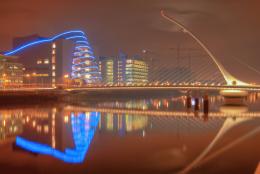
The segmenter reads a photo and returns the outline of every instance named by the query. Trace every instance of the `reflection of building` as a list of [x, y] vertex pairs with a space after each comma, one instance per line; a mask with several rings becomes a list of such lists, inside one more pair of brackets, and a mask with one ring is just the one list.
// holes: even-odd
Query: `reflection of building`
[[121, 114], [103, 113], [99, 125], [99, 129], [102, 130], [110, 131], [129, 132], [141, 130], [147, 127], [148, 123], [148, 117], [146, 116], [139, 116], [141, 115], [136, 116], [125, 114], [119, 115]]
[[0, 118], [0, 141], [9, 138], [14, 137], [19, 134], [22, 133], [23, 128], [22, 124], [22, 120], [23, 119], [19, 118], [19, 113], [11, 113], [13, 114], [6, 112], [7, 113], [2, 112]]
[[21, 86], [23, 83], [23, 65], [19, 63], [16, 63], [15, 57], [12, 57], [0, 55], [0, 85], [1, 87], [5, 86], [13, 86], [11, 87], [17, 86]]
[[105, 84], [144, 84], [148, 83], [148, 65], [145, 61], [141, 59], [136, 57], [132, 58], [127, 58], [127, 56], [123, 54], [119, 55], [121, 56], [115, 58], [111, 57], [100, 57], [99, 60], [99, 67], [102, 77], [104, 85]]
[[94, 136], [96, 128], [98, 124], [99, 120], [99, 113], [94, 112], [86, 113], [82, 113], [67, 115], [60, 110], [55, 108], [48, 112], [43, 111], [45, 116], [41, 117], [26, 116], [24, 119], [24, 129], [21, 135], [16, 137], [16, 147], [31, 152], [39, 154], [49, 155], [68, 163], [82, 163], [85, 158], [91, 142]]

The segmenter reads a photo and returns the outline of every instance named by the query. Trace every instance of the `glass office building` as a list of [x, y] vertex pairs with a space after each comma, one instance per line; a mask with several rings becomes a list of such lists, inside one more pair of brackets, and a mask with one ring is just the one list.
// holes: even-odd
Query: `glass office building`
[[134, 57], [135, 58], [127, 58], [127, 56], [122, 56], [122, 55], [118, 57], [100, 57], [98, 61], [99, 63], [99, 68], [102, 78], [102, 80], [103, 84], [107, 84], [128, 85], [136, 85], [147, 84], [148, 82], [148, 75], [149, 69], [148, 65], [143, 59]]

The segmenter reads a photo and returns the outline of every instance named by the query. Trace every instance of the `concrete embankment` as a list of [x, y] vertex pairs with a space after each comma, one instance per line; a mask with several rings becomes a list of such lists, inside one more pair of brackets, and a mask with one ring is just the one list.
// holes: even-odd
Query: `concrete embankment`
[[5, 90], [7, 91], [0, 91], [0, 105], [12, 104], [21, 103], [23, 104], [30, 103], [36, 104], [39, 103], [51, 101], [60, 101], [64, 97], [65, 93], [61, 91], [56, 90], [52, 90], [46, 91], [47, 90], [39, 91], [9, 91]]

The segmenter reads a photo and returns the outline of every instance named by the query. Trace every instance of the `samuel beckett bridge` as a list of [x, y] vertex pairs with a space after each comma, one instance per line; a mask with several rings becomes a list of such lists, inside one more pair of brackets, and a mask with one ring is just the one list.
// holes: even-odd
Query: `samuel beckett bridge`
[[[225, 90], [229, 90], [228, 93], [232, 93], [236, 95], [242, 91], [256, 91], [260, 90], [260, 86], [239, 80], [230, 73], [214, 55], [202, 40], [186, 27], [168, 15], [162, 10], [160, 15], [169, 22], [179, 27], [183, 33], [189, 35], [200, 47], [206, 56], [199, 55], [194, 62], [196, 56], [190, 55], [189, 61], [185, 64], [180, 65], [180, 63], [174, 59], [164, 60], [158, 56], [157, 60], [154, 59], [148, 60], [137, 58], [124, 58], [117, 60], [101, 60], [96, 58], [88, 41], [86, 34], [82, 31], [75, 30], [62, 33], [50, 38], [33, 41], [12, 50], [4, 53], [5, 56], [18, 56], [22, 55], [43, 45], [48, 44], [52, 45], [51, 63], [49, 65], [50, 72], [45, 75], [50, 79], [51, 85], [44, 85], [43, 76], [38, 77], [38, 73], [26, 74], [25, 79], [41, 78], [42, 84], [36, 84], [32, 81], [17, 88], [12, 88], [2, 87], [0, 91], [7, 91], [11, 92], [26, 91], [56, 90], [59, 89], [68, 92], [72, 91], [77, 92], [107, 90], [157, 90], [180, 89], [202, 89]], [[73, 49], [71, 58], [72, 64], [70, 70], [66, 69], [69, 73], [58, 78], [59, 58], [55, 52], [60, 40], [65, 41], [69, 41], [73, 45]], [[256, 70], [248, 65], [247, 65], [250, 70]]]

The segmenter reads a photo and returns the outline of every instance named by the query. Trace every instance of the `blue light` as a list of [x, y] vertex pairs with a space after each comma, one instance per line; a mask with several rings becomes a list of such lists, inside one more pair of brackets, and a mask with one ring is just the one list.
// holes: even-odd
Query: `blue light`
[[75, 59], [85, 59], [83, 58], [87, 59], [89, 58], [90, 59], [95, 59], [95, 57], [90, 55], [90, 56], [85, 57], [85, 56], [76, 57]]
[[[76, 54], [78, 53], [82, 53], [79, 55], [74, 55], [74, 59], [78, 59], [81, 61], [86, 61], [82, 59], [93, 59], [91, 60], [94, 65], [97, 62], [93, 61], [95, 59], [93, 51], [91, 49], [87, 40], [88, 40], [85, 33], [83, 31], [77, 30], [71, 30], [73, 31], [68, 31], [57, 35], [51, 38], [50, 38], [39, 40], [25, 44], [15, 49], [5, 53], [4, 55], [9, 56], [14, 55], [19, 52], [31, 47], [46, 43], [50, 43], [53, 42], [57, 39], [62, 38], [68, 40], [72, 40], [75, 44], [75, 48]], [[80, 50], [80, 48], [86, 48], [90, 49], [88, 51]], [[86, 54], [83, 53], [89, 53], [89, 55], [87, 56], [81, 56]], [[93, 81], [93, 83], [96, 83], [96, 81]], [[86, 80], [84, 77], [83, 80]], [[95, 79], [97, 78], [92, 78]]]
[[82, 48], [86, 48], [91, 49], [90, 46], [77, 46], [74, 48], [78, 49]]
[[94, 53], [92, 51], [88, 50], [84, 51], [80, 51], [74, 52], [74, 55], [79, 54], [81, 54], [88, 53], [93, 55]]
[[86, 40], [88, 39], [84, 36], [72, 36], [64, 39], [68, 40], [77, 39], [82, 39]]
[[[82, 69], [91, 68], [89, 69], [93, 68], [98, 69], [100, 67], [96, 66], [87, 66]], [[75, 64], [74, 66], [73, 64], [72, 69], [76, 71], [73, 72], [77, 71]], [[85, 62], [83, 62], [81, 63], [76, 65], [85, 64]]]
[[76, 43], [83, 44], [88, 44], [86, 45], [90, 44], [86, 41], [76, 41]]
[[40, 40], [29, 43], [19, 47], [15, 49], [5, 53], [4, 55], [6, 56], [10, 56], [15, 54], [16, 53], [25, 49], [36, 45], [40, 45], [40, 44], [52, 42], [57, 39], [63, 36], [75, 33], [79, 33], [85, 35], [85, 33], [83, 31], [77, 30], [72, 31], [74, 30], [66, 32], [65, 32], [55, 36], [53, 38]]
[[[84, 162], [85, 157], [88, 151], [90, 145], [93, 139], [100, 117], [100, 113], [95, 112], [91, 112], [90, 115], [89, 120], [86, 120], [86, 118], [85, 114], [81, 114], [78, 116], [74, 116], [74, 114], [71, 115], [71, 122], [73, 138], [75, 146], [75, 148], [74, 149], [66, 148], [64, 152], [59, 151], [47, 145], [38, 143], [24, 139], [24, 138], [17, 136], [16, 139], [16, 145], [28, 151], [45, 155], [49, 155], [68, 163], [80, 163]], [[87, 130], [86, 127], [90, 127]], [[87, 124], [88, 126], [85, 125]]]

